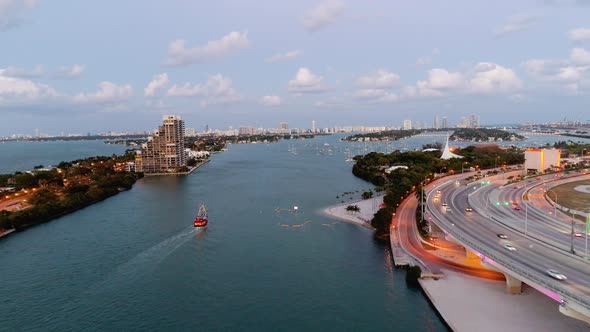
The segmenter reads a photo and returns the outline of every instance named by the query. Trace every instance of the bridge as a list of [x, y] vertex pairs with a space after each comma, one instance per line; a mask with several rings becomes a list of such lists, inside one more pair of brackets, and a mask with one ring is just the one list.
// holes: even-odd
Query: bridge
[[[505, 185], [508, 177], [523, 171], [514, 171], [472, 181], [468, 181], [466, 176], [447, 177], [431, 185], [426, 195], [426, 209], [430, 220], [444, 231], [446, 238], [464, 246], [469, 253], [480, 257], [482, 263], [504, 274], [507, 291], [511, 293], [521, 292], [523, 282], [555, 300], [560, 311], [564, 314], [590, 323], [590, 257], [588, 253], [588, 232], [584, 231], [585, 224], [561, 212], [546, 199], [545, 188], [549, 183], [556, 184], [564, 180], [551, 175], [533, 178], [515, 184]], [[550, 270], [566, 276], [568, 280], [559, 280], [560, 276]], [[584, 233], [583, 237], [574, 237], [581, 229]], [[440, 196], [435, 195], [440, 190]]]

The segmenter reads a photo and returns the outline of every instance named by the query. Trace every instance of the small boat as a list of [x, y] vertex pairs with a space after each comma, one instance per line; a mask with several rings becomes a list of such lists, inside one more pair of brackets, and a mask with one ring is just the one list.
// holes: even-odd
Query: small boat
[[204, 204], [203, 203], [200, 207], [198, 212], [194, 220], [194, 227], [203, 227], [207, 226], [208, 222], [208, 217], [206, 208]]

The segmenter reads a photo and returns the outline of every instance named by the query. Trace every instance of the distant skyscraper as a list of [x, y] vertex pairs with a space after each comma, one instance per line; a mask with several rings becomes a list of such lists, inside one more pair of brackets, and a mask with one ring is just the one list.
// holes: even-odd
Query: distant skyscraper
[[36, 138], [40, 137], [40, 130], [39, 129], [35, 129], [35, 137], [38, 137]]
[[169, 115], [163, 116], [163, 125], [159, 127], [153, 136], [149, 137], [147, 142], [143, 144], [141, 150], [137, 152], [136, 161], [136, 169], [138, 172], [151, 173], [158, 173], [175, 172], [179, 167], [186, 166], [186, 156], [184, 146], [184, 132], [185, 134], [184, 122], [179, 116]]
[[256, 131], [256, 128], [251, 126], [241, 126], [240, 128], [239, 126], [238, 134], [241, 135], [255, 135]]
[[439, 118], [438, 114], [435, 114], [434, 118], [433, 127], [434, 129], [438, 129], [440, 128], [439, 125]]
[[205, 133], [208, 133], [209, 132], [209, 128], [207, 123], [205, 126]]
[[403, 123], [403, 129], [406, 130], [411, 130], [412, 128], [412, 121], [410, 120], [404, 120]]
[[312, 120], [312, 127], [311, 129], [312, 133], [316, 133], [317, 131], [317, 125], [315, 120]]
[[480, 117], [472, 114], [469, 117], [468, 124], [466, 125], [470, 128], [475, 128], [480, 127], [479, 118]]
[[447, 117], [445, 116], [443, 116], [442, 124], [442, 128], [448, 128]]
[[283, 129], [289, 129], [288, 124], [287, 122], [281, 122], [280, 124], [280, 128]]

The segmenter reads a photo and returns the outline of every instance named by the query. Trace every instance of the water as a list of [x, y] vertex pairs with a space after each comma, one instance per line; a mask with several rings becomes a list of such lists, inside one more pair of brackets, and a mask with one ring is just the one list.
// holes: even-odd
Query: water
[[[153, 177], [140, 180], [131, 190], [72, 214], [0, 240], [0, 311], [3, 317], [0, 331], [29, 330], [204, 330], [302, 331], [311, 330], [374, 331], [388, 329], [404, 331], [444, 331], [445, 327], [419, 291], [406, 288], [403, 271], [394, 269], [388, 247], [373, 241], [370, 230], [343, 222], [327, 228], [320, 224], [333, 222], [317, 212], [321, 208], [341, 201], [335, 197], [346, 191], [363, 191], [372, 186], [352, 176], [350, 163], [345, 162], [349, 150], [356, 154], [372, 150], [413, 149], [441, 139], [430, 137], [413, 138], [391, 143], [347, 144], [332, 136], [303, 141], [284, 141], [272, 144], [232, 145], [229, 151], [214, 156], [212, 161], [188, 176]], [[210, 223], [206, 230], [194, 230], [191, 223], [201, 201], [208, 205]], [[57, 155], [72, 142], [57, 142], [46, 155], [67, 160], [81, 157], [77, 155], [67, 158]], [[34, 153], [18, 162], [28, 165], [38, 164]], [[291, 209], [299, 207], [297, 213], [275, 208]], [[87, 151], [97, 147], [88, 142]], [[294, 228], [282, 224], [303, 226]]]
[[24, 141], [18, 141], [0, 142], [0, 174], [12, 173], [16, 171], [22, 171], [29, 170], [38, 165], [50, 166], [51, 165], [55, 166], [62, 161], [69, 161], [98, 155], [103, 156], [109, 156], [113, 154], [121, 154], [128, 148], [124, 145], [106, 144], [100, 140], [86, 140], [82, 141], [44, 141], [40, 142]]

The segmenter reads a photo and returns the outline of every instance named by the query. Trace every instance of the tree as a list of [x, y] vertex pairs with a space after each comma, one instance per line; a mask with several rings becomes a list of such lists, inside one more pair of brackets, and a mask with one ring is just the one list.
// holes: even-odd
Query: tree
[[362, 193], [362, 199], [369, 199], [373, 197], [373, 193], [372, 190], [368, 190], [370, 191], [366, 191]]
[[34, 205], [41, 205], [48, 204], [54, 202], [58, 200], [58, 196], [51, 190], [46, 188], [42, 188], [33, 194], [29, 200], [29, 204], [30, 203]]

